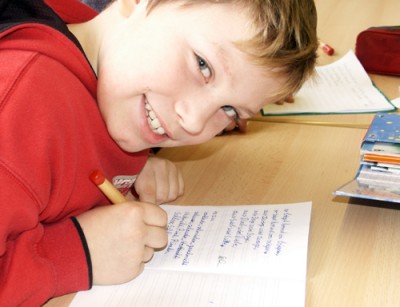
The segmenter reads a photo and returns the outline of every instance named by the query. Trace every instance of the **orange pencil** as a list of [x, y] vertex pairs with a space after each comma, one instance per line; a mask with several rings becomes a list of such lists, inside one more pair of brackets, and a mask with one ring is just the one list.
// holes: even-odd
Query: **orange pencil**
[[99, 187], [99, 188], [105, 195], [113, 204], [121, 203], [126, 201], [126, 199], [122, 193], [108, 180], [106, 178], [103, 173], [99, 170], [95, 170], [90, 176], [90, 179], [93, 183]]

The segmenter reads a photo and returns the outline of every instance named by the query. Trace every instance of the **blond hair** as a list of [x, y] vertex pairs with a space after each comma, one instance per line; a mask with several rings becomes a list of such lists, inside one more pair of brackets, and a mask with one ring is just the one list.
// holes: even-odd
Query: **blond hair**
[[317, 15], [315, 5], [313, 0], [149, 0], [148, 8], [149, 12], [156, 7], [162, 4], [176, 1], [181, 2], [183, 6], [188, 6], [200, 4], [221, 4], [225, 3], [237, 5], [247, 13], [254, 28], [255, 35], [249, 40], [244, 42], [236, 42], [238, 47], [249, 55], [251, 60], [257, 65], [268, 68], [270, 72], [272, 67], [274, 72], [286, 78], [286, 82], [278, 93], [275, 93], [275, 99], [279, 100], [290, 94], [295, 93], [302, 85], [314, 72], [317, 57], [318, 41], [316, 32], [317, 22]]

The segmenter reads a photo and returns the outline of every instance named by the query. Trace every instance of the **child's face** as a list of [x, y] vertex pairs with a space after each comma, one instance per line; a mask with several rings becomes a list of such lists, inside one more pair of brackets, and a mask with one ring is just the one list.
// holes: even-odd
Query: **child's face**
[[[158, 7], [147, 16], [144, 8], [145, 3], [141, 2], [132, 14], [121, 22], [107, 34], [99, 54], [98, 76], [99, 80], [98, 91], [99, 106], [111, 135], [124, 150], [132, 152], [152, 147], [171, 147], [201, 143], [221, 132], [232, 120], [235, 109], [240, 118], [248, 118], [254, 115], [266, 104], [272, 102], [271, 97], [285, 80], [267, 74], [249, 61], [248, 57], [235, 46], [233, 42], [249, 38], [248, 21], [243, 11], [230, 5], [198, 5], [188, 8], [180, 9], [176, 2]], [[222, 109], [225, 105], [233, 108]]]

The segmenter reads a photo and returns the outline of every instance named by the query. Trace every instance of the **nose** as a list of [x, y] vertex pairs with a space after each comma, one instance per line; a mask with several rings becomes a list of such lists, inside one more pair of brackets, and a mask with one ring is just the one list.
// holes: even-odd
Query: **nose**
[[178, 115], [180, 125], [189, 133], [193, 135], [197, 135], [201, 133], [205, 128], [207, 123], [211, 118], [220, 108], [213, 106], [207, 102], [195, 101], [178, 101], [175, 105], [175, 110]]

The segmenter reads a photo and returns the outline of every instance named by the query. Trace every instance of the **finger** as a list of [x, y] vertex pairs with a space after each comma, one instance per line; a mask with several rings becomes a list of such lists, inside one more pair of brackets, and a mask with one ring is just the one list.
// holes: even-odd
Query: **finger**
[[158, 167], [159, 169], [158, 175], [156, 178], [156, 192], [157, 204], [164, 203], [168, 201], [174, 200], [183, 193], [183, 178], [180, 170], [171, 162], [163, 159], [163, 163], [159, 163]]
[[143, 262], [139, 264], [133, 277], [134, 278], [138, 276], [142, 273], [143, 273], [144, 269], [144, 262]]
[[290, 103], [294, 103], [295, 100], [293, 95], [289, 95], [289, 96], [285, 98], [285, 102]]
[[243, 119], [240, 119], [239, 121], [238, 119], [237, 126], [240, 132], [246, 132], [247, 130], [247, 124], [248, 124], [247, 120]]
[[126, 196], [125, 196], [127, 201], [135, 201], [139, 200], [139, 197], [135, 189], [134, 188], [133, 186], [128, 192]]
[[141, 205], [144, 210], [143, 217], [143, 222], [147, 225], [152, 226], [156, 226], [160, 227], [165, 228], [167, 224], [167, 213], [159, 206], [152, 203], [143, 203], [142, 201]]
[[165, 247], [168, 241], [168, 235], [166, 229], [167, 228], [152, 226], [148, 226], [147, 230], [147, 234], [145, 240], [145, 246], [155, 249], [159, 249]]
[[164, 160], [162, 162], [157, 164], [157, 176], [155, 176], [155, 185], [156, 203], [158, 204], [170, 200], [169, 195], [176, 184], [176, 169], [174, 165], [168, 161]]
[[156, 181], [154, 173], [150, 171], [139, 174], [141, 175], [140, 180], [137, 180], [134, 185], [134, 188], [139, 197], [139, 200], [143, 202], [151, 203], [155, 204], [156, 202]]
[[282, 105], [286, 103], [294, 103], [295, 101], [295, 99], [293, 95], [288, 95], [288, 96], [281, 100], [275, 102], [275, 104], [280, 105]]
[[169, 173], [169, 180], [168, 193], [165, 198], [164, 201], [169, 201], [174, 200], [183, 194], [184, 183], [182, 174], [179, 169], [172, 165], [172, 169]]
[[[155, 190], [155, 186], [146, 185], [146, 188], [142, 190], [141, 191], [139, 194], [139, 199], [141, 202], [152, 203], [150, 204], [155, 204], [157, 203], [157, 199]], [[154, 187], [154, 189], [150, 189], [150, 187]]]
[[235, 121], [231, 121], [225, 128], [225, 129], [223, 130], [228, 131], [235, 129], [236, 125], [236, 122]]
[[154, 249], [149, 247], [145, 246], [143, 256], [143, 261], [144, 263], [149, 262], [152, 258], [154, 254]]
[[178, 175], [179, 187], [178, 196], [179, 196], [183, 195], [185, 186], [184, 181], [183, 174], [179, 171]]

